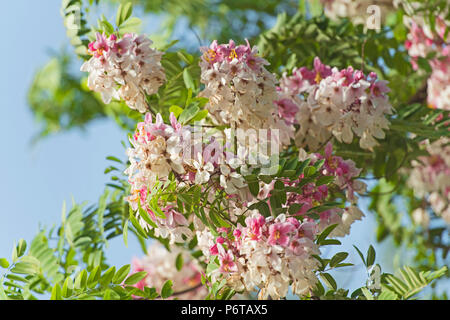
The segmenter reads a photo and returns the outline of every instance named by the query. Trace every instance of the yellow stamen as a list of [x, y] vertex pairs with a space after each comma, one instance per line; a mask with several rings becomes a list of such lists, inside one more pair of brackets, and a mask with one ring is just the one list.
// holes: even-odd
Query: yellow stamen
[[236, 52], [235, 49], [232, 49], [229, 56], [229, 60], [230, 58], [231, 60], [238, 57]]
[[320, 76], [320, 72], [317, 72], [315, 77], [315, 81], [317, 84], [321, 82], [320, 81], [322, 80], [321, 74]]
[[280, 231], [277, 230], [277, 232], [276, 230], [274, 236], [275, 240], [278, 240], [280, 237], [281, 236]]
[[214, 50], [210, 49], [208, 51], [204, 53], [204, 57], [206, 61], [210, 62], [216, 58], [216, 52]]

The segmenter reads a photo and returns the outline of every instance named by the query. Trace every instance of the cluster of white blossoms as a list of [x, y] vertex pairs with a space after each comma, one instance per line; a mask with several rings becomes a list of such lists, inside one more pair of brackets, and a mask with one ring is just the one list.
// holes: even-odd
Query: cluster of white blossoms
[[282, 143], [288, 144], [293, 130], [279, 115], [278, 108], [274, 103], [278, 98], [276, 85], [277, 81], [275, 75], [269, 72], [264, 66], [270, 64], [265, 60], [257, 56], [257, 51], [256, 47], [251, 48], [250, 44], [236, 46], [233, 40], [229, 40], [229, 44], [218, 44], [216, 40], [208, 47], [201, 48], [203, 55], [200, 63], [201, 71], [201, 81], [206, 87], [199, 95], [210, 99], [206, 106], [212, 119], [215, 124], [226, 125], [245, 130], [250, 129], [276, 129], [281, 130]]
[[[448, 223], [450, 223], [450, 138], [443, 137], [431, 143], [427, 141], [423, 142], [430, 156], [422, 156], [412, 162], [412, 170], [408, 182], [409, 186], [413, 189], [416, 196], [425, 199], [430, 205], [435, 214], [441, 216]], [[426, 212], [422, 209], [418, 209], [419, 211], [413, 213], [413, 218], [421, 224], [426, 225], [429, 220]]]
[[145, 118], [145, 122], [141, 122], [137, 126], [136, 132], [130, 140], [132, 147], [127, 149], [130, 165], [125, 172], [129, 177], [129, 182], [131, 186], [131, 195], [126, 198], [131, 207], [135, 212], [139, 222], [145, 230], [149, 230], [151, 227], [139, 213], [139, 206], [146, 211], [156, 226], [156, 236], [161, 236], [164, 238], [170, 237], [171, 242], [182, 242], [186, 239], [192, 238], [192, 232], [188, 227], [188, 222], [182, 214], [178, 213], [170, 206], [160, 209], [164, 213], [155, 212], [155, 208], [151, 209], [148, 203], [148, 195], [157, 182], [167, 180], [171, 172], [182, 175], [186, 173], [182, 157], [183, 153], [182, 147], [186, 140], [190, 142], [190, 132], [188, 128], [182, 126], [177, 122], [175, 117], [171, 113], [171, 125], [165, 125], [160, 114], [157, 115], [155, 123], [153, 123], [151, 114], [149, 112]]
[[199, 232], [199, 245], [204, 244], [203, 251], [205, 255], [211, 259], [217, 257], [219, 266], [211, 275], [213, 279], [226, 279], [227, 285], [239, 292], [247, 291], [251, 292], [256, 288], [260, 288], [259, 299], [279, 299], [286, 296], [290, 286], [293, 293], [300, 296], [308, 294], [318, 281], [315, 272], [319, 266], [319, 262], [312, 255], [319, 254], [319, 248], [314, 242], [317, 230], [314, 222], [301, 222], [293, 217], [287, 218], [283, 213], [274, 219], [273, 217], [265, 218], [255, 211], [245, 219], [246, 227], [240, 226], [234, 229], [232, 240], [227, 235], [228, 229], [218, 230], [222, 235], [213, 240], [204, 233]]
[[393, 9], [395, 3], [401, 2], [400, 1], [386, 0], [321, 0], [322, 5], [324, 6], [325, 14], [331, 19], [335, 20], [343, 18], [349, 18], [353, 23], [358, 24], [366, 24], [368, 16], [373, 13], [372, 9], [368, 12], [369, 7], [375, 5], [380, 9], [380, 19], [384, 19], [387, 13]]
[[[412, 65], [415, 70], [419, 70], [418, 61], [419, 58], [426, 58], [431, 52], [437, 55], [429, 61], [432, 69], [432, 73], [427, 82], [427, 99], [429, 107], [435, 109], [450, 110], [450, 48], [444, 39], [446, 29], [450, 27], [450, 22], [446, 21], [443, 17], [439, 15], [435, 17], [435, 27], [433, 30], [421, 15], [414, 15], [414, 17], [405, 16], [405, 23], [409, 29], [408, 38], [405, 43], [405, 47], [410, 55]], [[413, 8], [417, 9], [417, 5]]]
[[[317, 220], [308, 216], [309, 210], [326, 202], [328, 194], [328, 185], [317, 186], [313, 183], [302, 183], [303, 175], [297, 180], [285, 180], [285, 186], [290, 188], [302, 184], [299, 192], [287, 192], [285, 207], [299, 206], [299, 211], [265, 218], [256, 210], [244, 210], [235, 214], [245, 219], [245, 228], [238, 222], [237, 227], [216, 229], [219, 234], [215, 236], [198, 218], [193, 220], [199, 247], [207, 261], [217, 263], [217, 268], [211, 273], [212, 281], [220, 281], [225, 278], [228, 285], [239, 292], [252, 291], [256, 288], [260, 289], [260, 298], [264, 299], [270, 297], [276, 299], [286, 296], [290, 285], [293, 293], [301, 296], [308, 295], [317, 281], [316, 274], [318, 262], [312, 255], [320, 254], [319, 248], [314, 242], [317, 235], [331, 225], [337, 225], [329, 237], [343, 237], [349, 234], [351, 226], [355, 221], [360, 220], [365, 215], [354, 205], [358, 198], [354, 193], [364, 193], [367, 185], [355, 179], [361, 173], [352, 160], [345, 160], [332, 154], [332, 144], [328, 143], [324, 154], [314, 154], [309, 156], [312, 165], [320, 160], [325, 160], [319, 174], [334, 177], [336, 186], [343, 191], [350, 205], [343, 209], [336, 207], [320, 212]], [[244, 209], [259, 201], [267, 201], [273, 196], [274, 182], [263, 187], [256, 199], [245, 204]]]
[[[300, 133], [294, 135], [296, 128], [315, 143], [322, 143], [334, 135], [338, 140], [351, 143], [354, 131], [361, 139], [361, 146], [371, 148], [371, 136], [381, 137], [388, 124], [383, 115], [391, 110], [385, 95], [387, 87], [372, 74], [368, 77], [350, 68], [341, 71], [325, 66], [316, 58], [314, 72], [301, 67], [290, 77], [284, 76], [280, 88], [274, 75], [263, 68], [268, 62], [256, 56], [256, 49], [246, 45], [235, 46], [234, 41], [220, 46], [215, 40], [209, 48], [203, 49], [201, 82], [206, 85], [200, 95], [208, 98], [209, 121], [226, 129], [206, 129], [179, 123], [172, 112], [166, 125], [159, 113], [154, 117], [148, 112], [143, 122], [138, 123], [127, 150], [130, 166], [125, 170], [130, 186], [130, 193], [126, 200], [143, 230], [152, 236], [168, 239], [170, 244], [190, 242], [196, 235], [199, 249], [204, 253], [203, 262], [217, 261], [218, 269], [210, 275], [213, 281], [226, 278], [229, 286], [242, 293], [260, 287], [260, 298], [283, 298], [290, 289], [299, 296], [308, 295], [317, 282], [316, 272], [320, 262], [312, 256], [321, 253], [314, 241], [319, 233], [332, 224], [338, 225], [329, 236], [340, 237], [347, 235], [353, 222], [362, 218], [362, 212], [354, 206], [358, 193], [365, 192], [365, 185], [356, 179], [361, 172], [352, 161], [333, 156], [331, 143], [327, 144], [324, 155], [316, 153], [309, 156], [309, 166], [323, 160], [318, 176], [324, 178], [329, 177], [350, 206], [338, 206], [320, 211], [313, 219], [309, 212], [329, 201], [327, 184], [317, 185], [302, 173], [295, 178], [283, 178], [269, 183], [258, 181], [259, 193], [250, 188], [251, 180], [245, 180], [255, 172], [268, 176], [277, 174], [279, 163], [272, 164], [268, 152], [279, 154], [279, 147], [290, 145], [292, 139], [301, 140]], [[149, 48], [150, 40], [132, 35], [125, 36], [119, 42], [114, 36], [97, 35], [97, 40], [89, 46], [94, 56], [82, 67], [89, 73], [89, 84], [92, 89], [101, 93], [107, 103], [113, 97], [122, 98], [133, 108], [146, 111], [145, 95], [154, 93], [164, 80], [164, 73], [159, 62], [162, 54]], [[159, 289], [167, 279], [174, 280], [174, 291], [182, 291], [195, 287], [199, 281], [198, 266], [191, 263], [188, 257], [183, 258], [187, 263], [181, 273], [176, 271], [175, 260], [180, 251], [174, 247], [170, 253], [160, 246], [151, 246], [148, 256], [134, 262], [135, 271], [147, 271], [150, 275], [137, 285], [141, 288], [148, 286]], [[199, 192], [202, 205], [199, 215], [180, 209], [186, 205], [180, 194], [188, 190]], [[276, 200], [281, 181], [283, 188], [290, 188], [280, 208], [273, 209], [271, 201]], [[208, 221], [216, 216], [229, 226], [211, 230]], [[269, 211], [267, 219], [251, 207], [263, 201]], [[277, 168], [275, 173], [265, 173], [266, 166]], [[134, 90], [139, 93], [132, 96], [125, 94]], [[318, 142], [316, 132], [324, 132]], [[298, 213], [288, 209], [292, 206], [298, 208]], [[267, 150], [260, 149], [262, 143]]]
[[314, 71], [303, 67], [299, 69], [295, 68], [291, 76], [284, 74], [280, 84], [281, 91], [286, 98], [290, 98], [298, 107], [297, 120], [300, 127], [296, 134], [295, 141], [299, 147], [309, 146], [313, 150], [318, 148], [333, 136], [340, 142], [351, 143], [355, 134], [360, 138], [359, 143], [362, 149], [370, 149], [378, 144], [375, 138], [381, 139], [385, 137], [383, 129], [389, 129], [389, 123], [385, 116], [392, 113], [392, 107], [386, 94], [389, 90], [385, 81], [379, 81], [376, 74], [372, 72], [367, 77], [361, 70], [355, 70], [351, 67], [341, 70], [327, 66], [321, 63], [320, 59], [316, 57], [314, 61]]
[[442, 52], [443, 58], [439, 59], [435, 59], [430, 62], [432, 69], [432, 73], [427, 82], [427, 97], [428, 105], [430, 108], [443, 110], [450, 111], [450, 47], [446, 47]]
[[[149, 112], [145, 117], [145, 121], [138, 124], [134, 135], [130, 139], [131, 147], [126, 150], [130, 163], [126, 171], [131, 188], [131, 195], [126, 198], [144, 230], [154, 229], [155, 235], [165, 238], [169, 237], [172, 243], [180, 243], [191, 239], [193, 235], [192, 231], [188, 228], [189, 222], [182, 214], [177, 212], [172, 205], [162, 206], [157, 202], [149, 206], [149, 195], [156, 183], [168, 181], [169, 175], [173, 174], [179, 188], [186, 186], [198, 185], [202, 186], [207, 185], [213, 187], [209, 194], [213, 198], [216, 190], [222, 190], [233, 198], [234, 204], [240, 201], [246, 201], [250, 196], [248, 185], [242, 175], [244, 171], [241, 160], [236, 157], [230, 157], [223, 145], [216, 140], [203, 141], [203, 135], [197, 135], [191, 126], [183, 126], [178, 122], [173, 114], [170, 115], [171, 125], [164, 124], [160, 113], [155, 117], [157, 121], [153, 122], [153, 118]], [[141, 215], [139, 207], [145, 210], [153, 223], [150, 223]], [[241, 167], [241, 173], [237, 172], [237, 167]], [[236, 208], [237, 211], [243, 211], [242, 208]]]
[[[169, 252], [164, 246], [158, 242], [154, 242], [147, 250], [147, 255], [139, 259], [135, 258], [132, 263], [132, 273], [143, 271], [147, 272], [147, 276], [134, 286], [142, 290], [145, 287], [155, 288], [159, 293], [167, 280], [172, 280], [173, 284], [172, 288], [175, 293], [185, 292], [175, 296], [180, 299], [198, 300], [203, 299], [207, 296], [207, 291], [205, 287], [201, 285], [201, 267], [197, 265], [188, 252], [176, 246], [172, 246]], [[183, 260], [183, 266], [181, 270], [177, 270], [176, 261], [180, 254]]]
[[150, 95], [156, 93], [165, 80], [165, 74], [160, 62], [163, 53], [151, 48], [152, 41], [144, 35], [126, 34], [120, 39], [114, 34], [107, 37], [103, 34], [97, 33], [97, 40], [89, 44], [89, 52], [93, 57], [82, 65], [81, 71], [89, 73], [88, 80], [88, 87], [92, 90], [101, 94], [103, 100], [107, 105], [114, 98], [118, 100], [123, 99], [131, 109], [135, 109], [142, 113], [148, 110], [146, 99], [146, 94]]

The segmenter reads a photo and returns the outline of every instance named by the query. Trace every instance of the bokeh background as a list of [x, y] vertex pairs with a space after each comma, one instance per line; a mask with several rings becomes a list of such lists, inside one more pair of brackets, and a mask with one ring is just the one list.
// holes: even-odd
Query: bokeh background
[[[30, 241], [42, 226], [49, 228], [61, 222], [61, 209], [64, 200], [70, 205], [70, 201], [96, 203], [109, 179], [103, 172], [109, 164], [105, 156], [112, 155], [125, 160], [125, 150], [120, 141], [126, 140], [126, 133], [109, 119], [92, 121], [84, 130], [77, 129], [51, 134], [41, 139], [36, 139], [41, 129], [29, 107], [27, 100], [28, 91], [35, 73], [54, 55], [64, 50], [71, 52], [60, 13], [60, 0], [33, 1], [29, 0], [17, 0], [4, 3], [6, 7], [0, 20], [0, 29], [4, 30], [0, 55], [2, 74], [0, 78], [2, 116], [0, 120], [1, 157], [0, 164], [2, 171], [0, 186], [0, 257], [10, 257], [14, 242], [21, 238]], [[348, 261], [354, 263], [354, 267], [344, 268], [334, 272], [340, 286], [354, 289], [362, 285], [367, 277], [366, 271], [352, 245], [357, 245], [364, 253], [372, 243], [377, 251], [377, 262], [381, 264], [384, 272], [393, 272], [394, 268], [408, 263], [408, 251], [404, 248], [396, 249], [387, 241], [380, 245], [375, 242], [375, 218], [366, 210], [367, 204], [362, 200], [361, 205], [367, 217], [353, 225], [351, 235], [343, 239], [343, 247], [338, 250], [351, 252]], [[130, 262], [133, 257], [143, 255], [138, 244], [131, 236], [127, 249], [120, 237], [111, 241], [107, 252], [108, 262], [114, 265], [122, 265]], [[173, 36], [181, 39], [181, 46], [199, 46], [193, 32], [181, 24]], [[150, 35], [160, 29], [159, 15], [145, 15], [135, 12], [144, 22], [142, 31]], [[100, 10], [109, 18], [114, 17], [115, 9], [107, 5]], [[82, 60], [75, 60], [75, 73], [79, 72]], [[269, 27], [276, 21], [268, 19], [266, 23]], [[331, 248], [329, 253], [336, 252], [336, 248]]]

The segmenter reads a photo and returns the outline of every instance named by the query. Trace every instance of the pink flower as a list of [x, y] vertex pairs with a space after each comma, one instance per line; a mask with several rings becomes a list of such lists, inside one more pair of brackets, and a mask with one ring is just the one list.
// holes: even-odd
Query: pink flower
[[290, 239], [289, 234], [293, 232], [294, 228], [292, 224], [288, 223], [276, 223], [278, 224], [274, 224], [269, 227], [269, 235], [268, 242], [270, 245], [274, 245], [278, 244], [284, 247], [288, 247]]
[[89, 48], [90, 53], [96, 57], [97, 58], [103, 57], [105, 52], [106, 54], [110, 49], [109, 44], [108, 46], [108, 41], [105, 34], [103, 33], [104, 34], [97, 33], [96, 36], [96, 41], [91, 42], [88, 46]]
[[377, 97], [380, 96], [381, 96], [385, 93], [390, 92], [390, 90], [387, 86], [387, 81], [383, 81], [378, 81], [372, 84], [370, 88], [372, 94]]
[[326, 65], [321, 62], [319, 57], [315, 57], [314, 62], [315, 77], [314, 79], [316, 83], [318, 83], [323, 79], [331, 75], [332, 75], [331, 67], [330, 67]]
[[225, 273], [237, 272], [238, 270], [236, 263], [234, 261], [234, 256], [230, 249], [226, 252], [224, 252], [219, 255], [220, 269], [219, 267], [220, 272]]
[[216, 240], [217, 243], [221, 244], [225, 243], [225, 238], [219, 236]]
[[247, 236], [252, 240], [259, 240], [261, 236], [262, 232], [261, 228], [265, 223], [265, 219], [263, 216], [259, 216], [254, 218], [252, 217], [247, 217], [245, 221], [245, 222], [247, 226]]
[[282, 119], [289, 125], [293, 124], [297, 122], [296, 117], [296, 115], [299, 109], [297, 105], [290, 99], [280, 99], [282, 100], [275, 101], [275, 103], [278, 107], [278, 114], [281, 119]]
[[214, 244], [214, 245], [210, 247], [210, 254], [213, 255], [218, 255], [219, 252], [217, 244]]

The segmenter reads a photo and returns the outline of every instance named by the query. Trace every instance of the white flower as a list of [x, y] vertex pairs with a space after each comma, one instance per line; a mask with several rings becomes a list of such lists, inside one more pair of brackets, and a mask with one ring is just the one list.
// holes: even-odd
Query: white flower
[[214, 167], [212, 163], [208, 162], [204, 163], [201, 153], [197, 153], [197, 160], [193, 160], [193, 167], [195, 168], [196, 172], [195, 179], [195, 183], [200, 185], [205, 183], [209, 181], [210, 179], [210, 173], [214, 172]]

